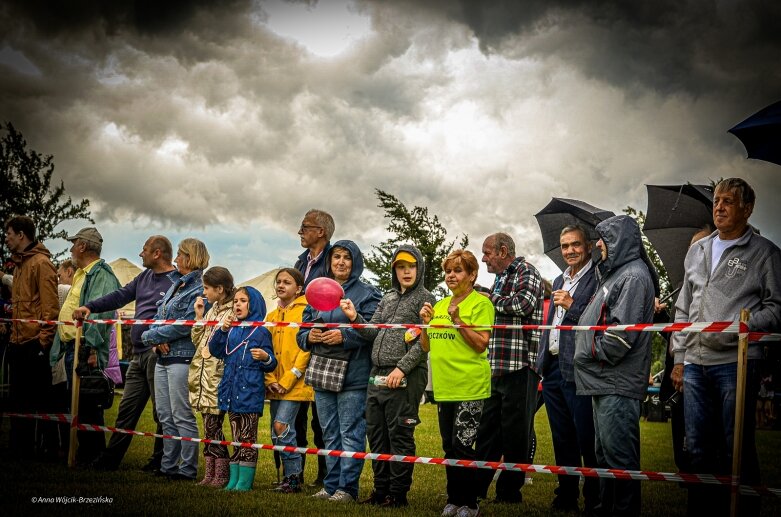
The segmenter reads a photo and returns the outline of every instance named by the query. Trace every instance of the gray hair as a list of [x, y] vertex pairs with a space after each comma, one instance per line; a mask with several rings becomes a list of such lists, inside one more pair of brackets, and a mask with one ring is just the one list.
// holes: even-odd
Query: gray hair
[[310, 209], [305, 215], [305, 217], [310, 216], [314, 219], [318, 226], [324, 228], [326, 240], [330, 240], [335, 231], [335, 225], [333, 217], [327, 212], [317, 209]]
[[753, 206], [755, 202], [755, 194], [753, 188], [744, 180], [740, 178], [728, 178], [720, 181], [716, 186], [713, 193], [720, 192], [735, 192], [739, 198], [742, 206], [751, 205]]
[[488, 236], [493, 239], [493, 245], [495, 250], [498, 251], [504, 246], [507, 250], [509, 255], [515, 258], [515, 245], [514, 241], [511, 236], [503, 232], [499, 232]]
[[584, 240], [584, 244], [590, 241], [588, 234], [585, 229], [581, 226], [577, 224], [572, 224], [564, 227], [560, 233], [560, 237], [567, 233], [574, 232], [580, 232]]
[[78, 242], [83, 243], [85, 247], [85, 251], [96, 255], [101, 257], [102, 248], [102, 244], [82, 239], [78, 239]]

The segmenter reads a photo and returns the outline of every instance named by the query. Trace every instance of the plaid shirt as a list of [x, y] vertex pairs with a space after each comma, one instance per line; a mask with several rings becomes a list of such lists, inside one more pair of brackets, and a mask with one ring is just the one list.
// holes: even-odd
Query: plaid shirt
[[[541, 277], [537, 269], [522, 257], [518, 257], [501, 273], [496, 276], [490, 297], [495, 307], [495, 324], [542, 324], [544, 292]], [[503, 329], [493, 329], [489, 345], [489, 359], [493, 377], [515, 371], [528, 366], [535, 370], [541, 332], [537, 330]]]

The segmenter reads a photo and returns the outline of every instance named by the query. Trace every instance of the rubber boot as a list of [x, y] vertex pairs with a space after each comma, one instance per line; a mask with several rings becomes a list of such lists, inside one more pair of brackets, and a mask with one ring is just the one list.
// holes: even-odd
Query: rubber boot
[[229, 465], [229, 480], [227, 484], [224, 489], [230, 491], [235, 489], [239, 480], [239, 462], [233, 463], [232, 461]]
[[205, 477], [197, 484], [202, 486], [211, 485], [214, 477], [215, 471], [215, 458], [211, 456], [205, 456]]
[[239, 478], [234, 491], [248, 491], [252, 489], [252, 487], [256, 472], [256, 466], [247, 466], [239, 465]]
[[229, 458], [215, 458], [215, 465], [214, 476], [210, 485], [210, 486], [220, 488], [224, 487], [229, 480], [230, 476]]

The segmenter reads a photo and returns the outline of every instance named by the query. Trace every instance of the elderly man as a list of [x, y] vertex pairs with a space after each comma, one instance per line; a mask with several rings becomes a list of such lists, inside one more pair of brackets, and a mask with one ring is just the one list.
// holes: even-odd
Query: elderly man
[[[556, 465], [578, 467], [582, 466], [596, 467], [594, 426], [591, 396], [577, 395], [574, 374], [575, 332], [553, 330], [543, 332], [537, 363], [538, 370], [543, 376], [543, 396], [551, 430]], [[545, 321], [550, 325], [576, 325], [596, 289], [596, 278], [591, 256], [591, 244], [583, 228], [579, 226], [567, 226], [560, 233], [561, 253], [567, 264], [566, 270], [554, 280], [551, 305]], [[579, 477], [561, 475], [551, 507], [556, 511], [578, 511]], [[596, 478], [587, 477], [584, 481], [583, 491], [586, 513], [590, 512], [598, 503], [599, 482]]]
[[[750, 309], [749, 330], [778, 332], [781, 326], [781, 253], [775, 244], [754, 232], [748, 223], [755, 201], [754, 190], [742, 179], [730, 178], [720, 182], [714, 190], [713, 219], [717, 231], [691, 245], [686, 257], [684, 281], [676, 303], [676, 322], [734, 321], [738, 319], [742, 308]], [[715, 333], [675, 333], [672, 338], [675, 363], [671, 377], [676, 388], [685, 390], [684, 404], [686, 439], [692, 471], [727, 475], [731, 472], [737, 376], [737, 339], [735, 335]], [[749, 345], [742, 449], [742, 482], [748, 484], [759, 482], [759, 469], [755, 444], [755, 407], [759, 384], [759, 363], [762, 358], [762, 350], [758, 342]], [[694, 487], [689, 492], [689, 512], [723, 514], [730, 508], [727, 503], [728, 491]]]
[[[605, 468], [639, 470], [640, 466], [640, 434], [639, 425], [641, 402], [646, 397], [651, 357], [651, 334], [646, 332], [629, 332], [610, 329], [604, 332], [578, 331], [575, 337], [574, 372], [578, 395], [591, 396], [595, 431], [595, 449], [598, 466]], [[652, 322], [654, 312], [654, 299], [659, 291], [657, 274], [644, 249], [639, 226], [633, 218], [621, 214], [597, 224], [596, 229], [601, 238], [597, 243], [602, 255], [596, 271], [598, 282], [595, 294], [579, 318], [579, 325], [616, 325]], [[596, 515], [636, 516], [640, 514], [640, 482], [600, 479], [600, 500], [593, 510]]]
[[[477, 436], [476, 455], [479, 460], [496, 461], [503, 457], [506, 462], [528, 462], [530, 441], [537, 404], [538, 374], [534, 371], [541, 332], [515, 329], [494, 329], [489, 342], [489, 359], [492, 375], [490, 396], [485, 402]], [[488, 296], [495, 305], [495, 324], [541, 324], [544, 298], [542, 279], [537, 269], [522, 257], [516, 257], [514, 240], [504, 232], [487, 236], [482, 246], [483, 258], [489, 272], [497, 275]], [[496, 487], [496, 500], [500, 502], [522, 502], [521, 489], [525, 480], [524, 472], [500, 472]], [[485, 498], [493, 476], [493, 470], [478, 470], [478, 494]]]
[[[5, 222], [5, 241], [14, 263], [12, 293], [12, 319], [33, 319], [56, 320], [58, 312], [57, 275], [48, 250], [36, 237], [36, 225], [30, 217], [16, 215]], [[10, 384], [10, 410], [22, 413], [48, 412], [51, 381], [51, 370], [47, 357], [56, 329], [55, 325], [41, 325], [37, 323], [25, 323], [16, 321], [11, 324], [8, 357]], [[36, 451], [36, 421], [14, 418], [11, 422], [9, 448], [12, 454], [27, 458]]]
[[[163, 235], [154, 235], [147, 239], [139, 255], [146, 269], [124, 287], [93, 300], [77, 308], [72, 315], [74, 319], [84, 319], [94, 312], [109, 312], [117, 310], [131, 302], [136, 301], [135, 318], [140, 319], [154, 319], [157, 309], [157, 305], [172, 284], [169, 274], [174, 268], [172, 261], [172, 243]], [[153, 414], [157, 422], [157, 417], [154, 408], [154, 373], [157, 357], [151, 346], [145, 345], [140, 337], [149, 326], [134, 325], [131, 330], [131, 341], [133, 346], [132, 357], [126, 374], [122, 398], [119, 404], [115, 426], [124, 429], [135, 429], [149, 399], [152, 398]], [[114, 433], [111, 438], [106, 449], [94, 464], [96, 468], [104, 470], [114, 470], [118, 468], [132, 440], [132, 435]], [[163, 439], [156, 439], [152, 457], [143, 470], [153, 471], [159, 469], [162, 455]], [[162, 434], [162, 429], [158, 421], [158, 434]]]
[[[101, 257], [103, 238], [95, 227], [87, 227], [65, 238], [72, 243], [71, 249], [72, 261], [77, 268], [71, 288], [60, 311], [59, 320], [68, 320], [77, 307], [117, 289], [121, 286], [109, 265]], [[85, 375], [107, 367], [109, 356], [109, 343], [111, 326], [101, 324], [84, 324], [82, 333], [83, 337], [78, 357], [78, 375]], [[60, 325], [49, 356], [53, 367], [64, 354], [69, 387], [72, 390], [72, 377], [76, 331], [75, 327]], [[96, 459], [105, 447], [105, 440], [102, 433], [78, 431], [79, 446], [77, 461], [82, 464], [88, 464]], [[81, 399], [78, 410], [78, 418], [80, 422], [100, 425], [104, 425], [103, 410], [91, 401]], [[111, 312], [104, 312], [94, 315], [95, 320], [113, 317]]]

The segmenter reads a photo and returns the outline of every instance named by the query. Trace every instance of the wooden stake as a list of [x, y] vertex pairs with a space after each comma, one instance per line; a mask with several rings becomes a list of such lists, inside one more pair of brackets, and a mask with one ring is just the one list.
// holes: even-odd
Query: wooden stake
[[76, 321], [76, 335], [74, 349], [74, 357], [72, 373], [72, 380], [71, 384], [72, 388], [71, 405], [71, 421], [69, 446], [68, 465], [71, 469], [76, 466], [77, 438], [77, 430], [76, 426], [78, 422], [77, 417], [79, 405], [80, 379], [77, 373], [82, 330], [82, 321]]
[[[739, 506], [739, 487], [741, 479], [740, 472], [741, 468], [743, 435], [743, 427], [745, 407], [746, 382], [747, 368], [748, 335], [742, 331], [739, 335], [737, 365], [737, 376], [735, 410], [735, 420], [733, 436], [733, 453], [731, 499], [730, 515], [734, 517], [738, 516]], [[749, 309], [742, 309], [740, 315], [741, 326], [748, 325], [750, 314]], [[749, 408], [751, 412], [755, 408]]]

